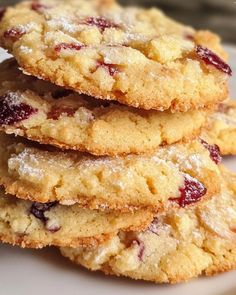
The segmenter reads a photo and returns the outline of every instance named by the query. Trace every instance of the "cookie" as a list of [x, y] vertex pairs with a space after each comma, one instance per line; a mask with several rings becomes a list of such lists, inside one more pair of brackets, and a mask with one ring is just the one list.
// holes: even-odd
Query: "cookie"
[[[158, 210], [162, 208], [167, 201], [184, 206], [211, 196], [219, 190], [219, 172], [217, 164], [221, 157], [196, 140], [184, 145], [180, 144], [158, 149], [156, 153], [150, 156], [129, 155], [125, 157], [95, 157], [88, 154], [83, 154], [76, 152], [64, 152], [55, 148], [42, 146], [7, 135], [1, 134], [0, 139], [1, 143], [0, 150], [0, 184], [4, 185], [7, 192], [19, 197], [39, 202], [47, 202], [58, 201], [62, 204], [69, 204], [78, 203], [83, 207], [93, 209], [113, 209], [125, 211], [139, 209]], [[209, 150], [213, 158], [211, 160]]]
[[[170, 209], [167, 213], [158, 215], [153, 221], [147, 230], [143, 232], [121, 232], [116, 236], [107, 241], [102, 245], [93, 248], [79, 247], [75, 249], [66, 248], [61, 250], [63, 255], [67, 257], [74, 262], [82, 265], [91, 270], [101, 270], [107, 274], [111, 274], [161, 283], [175, 283], [189, 280], [202, 274], [211, 275], [236, 268], [236, 195], [225, 186], [223, 184], [221, 193], [208, 201], [188, 208], [181, 208], [177, 210]], [[236, 180], [236, 176], [234, 176], [234, 183]]]
[[132, 7], [122, 7], [112, 1], [62, 0], [42, 1], [25, 1], [7, 9], [2, 19], [0, 29], [0, 39], [2, 46], [14, 55], [24, 72], [43, 79], [48, 80], [58, 85], [98, 98], [118, 101], [123, 104], [139, 108], [162, 110], [170, 109], [174, 112], [207, 107], [224, 100], [227, 96], [228, 90], [227, 81], [232, 72], [230, 68], [224, 61], [226, 55], [221, 46], [219, 37], [208, 31], [195, 31], [191, 28], [180, 24], [170, 19], [157, 9], [144, 9]]
[[[161, 145], [170, 144], [180, 141], [185, 141], [198, 135], [202, 126], [205, 125], [206, 119], [208, 112], [204, 110], [197, 110], [184, 113], [177, 113], [173, 114], [168, 111], [163, 112], [155, 111], [147, 111], [125, 106], [118, 103], [99, 100], [72, 92], [56, 86], [50, 83], [25, 75], [17, 68], [17, 64], [12, 58], [0, 64], [0, 129], [8, 133], [13, 133], [41, 143], [54, 145], [60, 148], [84, 151], [97, 155], [113, 155], [133, 153], [149, 153], [154, 152], [157, 147]], [[25, 108], [32, 110], [25, 113]]]
[[218, 110], [209, 117], [208, 129], [204, 130], [201, 136], [203, 138], [209, 143], [218, 145], [222, 154], [225, 155], [236, 155], [236, 144], [235, 146], [236, 140], [236, 101], [231, 100], [226, 102], [219, 105]]
[[9, 195], [5, 195], [4, 191], [1, 187], [0, 192], [0, 241], [18, 245], [22, 247], [41, 248], [49, 245], [69, 247], [77, 247], [80, 245], [96, 245], [104, 241], [122, 229], [124, 230], [137, 229], [141, 230], [146, 228], [153, 218], [153, 214], [146, 211], [138, 211], [131, 213], [121, 213], [113, 211], [108, 211], [100, 212], [95, 210], [81, 209], [78, 205], [66, 206], [62, 206], [56, 202], [46, 203], [45, 204], [17, 199], [16, 197]]

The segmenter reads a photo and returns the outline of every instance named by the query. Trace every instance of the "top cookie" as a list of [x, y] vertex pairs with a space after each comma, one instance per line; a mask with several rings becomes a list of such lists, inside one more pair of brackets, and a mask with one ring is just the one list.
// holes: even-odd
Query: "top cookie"
[[206, 31], [195, 31], [170, 19], [157, 9], [124, 8], [111, 1], [57, 0], [45, 1], [26, 1], [6, 10], [1, 22], [0, 35], [1, 44], [13, 54], [24, 71], [30, 74], [68, 88], [99, 98], [118, 101], [131, 106], [146, 109], [181, 111], [208, 106], [225, 99], [228, 91], [227, 78], [231, 73], [230, 67], [224, 62], [225, 54], [216, 35]]

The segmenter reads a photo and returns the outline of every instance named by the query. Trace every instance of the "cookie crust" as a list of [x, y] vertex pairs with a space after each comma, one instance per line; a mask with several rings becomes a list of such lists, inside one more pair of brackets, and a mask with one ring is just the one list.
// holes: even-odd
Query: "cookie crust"
[[203, 132], [201, 136], [202, 138], [206, 139], [209, 143], [218, 145], [223, 155], [236, 155], [236, 148], [235, 144], [236, 140], [236, 102], [233, 100], [229, 100], [219, 105], [218, 110], [209, 117], [207, 128]]
[[193, 141], [185, 145], [181, 144], [158, 149], [156, 153], [150, 156], [142, 156], [132, 155], [112, 158], [104, 157], [97, 158], [87, 154], [81, 154], [77, 152], [65, 152], [49, 147], [42, 146], [17, 138], [1, 134], [0, 182], [5, 188], [7, 192], [18, 197], [44, 203], [54, 201], [58, 201], [63, 204], [72, 203], [78, 203], [83, 207], [91, 209], [111, 209], [125, 211], [143, 209], [154, 211], [163, 210], [165, 205], [172, 199], [181, 197], [181, 191], [186, 188], [186, 179], [189, 190], [193, 183], [206, 190], [202, 199], [210, 197], [219, 191], [220, 187], [218, 166], [211, 160], [209, 152], [199, 141]]
[[93, 246], [103, 243], [116, 233], [119, 229], [130, 230], [141, 230], [146, 228], [153, 218], [153, 214], [147, 211], [139, 211], [128, 213], [124, 213], [113, 211], [105, 211], [103, 212], [94, 210], [82, 209], [77, 205], [65, 206], [55, 203], [49, 206], [39, 203], [34, 203], [30, 201], [21, 200], [11, 195], [6, 195], [1, 187], [0, 194], [0, 241], [29, 248], [41, 248], [46, 246], [77, 247], [80, 245]]
[[[156, 283], [177, 283], [186, 281], [204, 274], [210, 276], [222, 272], [228, 271], [236, 268], [236, 248], [235, 244], [236, 238], [235, 230], [236, 220], [236, 202], [235, 193], [223, 185], [221, 194], [215, 197], [203, 204], [197, 204], [195, 207], [182, 209], [175, 211], [171, 210], [163, 215], [158, 215], [147, 231], [142, 233], [132, 232], [128, 234], [121, 233], [104, 244], [94, 250], [83, 247], [75, 249], [61, 249], [62, 254], [74, 262], [80, 264], [93, 271], [100, 270], [108, 274], [120, 276], [125, 276], [134, 279], [152, 281]], [[101, 257], [98, 253], [102, 253]]]
[[[77, 94], [31, 76], [24, 75], [18, 68], [18, 66], [14, 59], [10, 59], [0, 64], [0, 104], [4, 104], [5, 108], [0, 108], [0, 129], [9, 134], [19, 135], [40, 143], [53, 145], [63, 149], [70, 149], [83, 151], [96, 155], [107, 155], [112, 156], [130, 154], [128, 153], [143, 154], [152, 154], [159, 146], [168, 145], [178, 142], [185, 142], [198, 136], [203, 126], [205, 125], [207, 116], [209, 112], [206, 110], [196, 110], [183, 113], [177, 113], [173, 114], [169, 111], [161, 112], [152, 110], [150, 111], [140, 110], [120, 104], [116, 102], [108, 102]], [[14, 105], [24, 104], [36, 110], [29, 116], [21, 120], [9, 122], [10, 118], [14, 117], [16, 109], [11, 106]]]

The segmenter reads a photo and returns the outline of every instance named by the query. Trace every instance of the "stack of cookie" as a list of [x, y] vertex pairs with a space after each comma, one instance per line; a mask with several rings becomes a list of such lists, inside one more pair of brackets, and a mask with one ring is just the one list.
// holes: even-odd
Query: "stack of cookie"
[[222, 102], [227, 98], [228, 88], [227, 81], [232, 69], [225, 63], [226, 54], [221, 47], [219, 37], [208, 31], [196, 31], [173, 21], [157, 9], [125, 8], [110, 0], [51, 0], [27, 1], [1, 11], [0, 38], [2, 47], [8, 50], [14, 57], [3, 62], [0, 66], [0, 131], [0, 183], [2, 187], [0, 198], [0, 236], [2, 241], [24, 247], [39, 248], [50, 245], [58, 246], [65, 257], [92, 270], [101, 270], [106, 273], [159, 282], [177, 282], [189, 279], [204, 273], [209, 274], [231, 269], [236, 266], [236, 198], [235, 175], [219, 165], [221, 158], [217, 142], [224, 154], [235, 153], [236, 124], [234, 118], [236, 107], [234, 103]]

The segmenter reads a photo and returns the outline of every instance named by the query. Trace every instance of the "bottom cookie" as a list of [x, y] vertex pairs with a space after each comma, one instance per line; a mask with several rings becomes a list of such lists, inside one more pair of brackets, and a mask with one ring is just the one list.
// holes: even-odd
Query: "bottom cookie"
[[[62, 254], [74, 262], [80, 264], [93, 271], [100, 270], [106, 273], [138, 279], [153, 281], [157, 283], [175, 283], [185, 281], [204, 274], [211, 275], [236, 268], [236, 195], [226, 185], [222, 184], [222, 189], [221, 194], [204, 203], [196, 205], [195, 207], [183, 208], [176, 210], [170, 209], [167, 213], [158, 215], [145, 232], [121, 232], [98, 247], [91, 249], [80, 247], [76, 249], [64, 248], [61, 249]], [[232, 173], [230, 176], [232, 181]], [[234, 182], [236, 177], [234, 174]]]
[[153, 214], [146, 211], [142, 211], [126, 213], [121, 213], [113, 211], [107, 212], [100, 212], [95, 210], [81, 209], [78, 205], [66, 206], [60, 205], [56, 202], [46, 203], [39, 203], [17, 199], [18, 198], [8, 195], [4, 195], [3, 189], [0, 189], [0, 241], [24, 247], [37, 248], [41, 248], [45, 246], [51, 245], [63, 247], [77, 247], [80, 245], [97, 245], [105, 241], [115, 234], [121, 229], [129, 230], [134, 229], [142, 229], [146, 228], [153, 218]]

